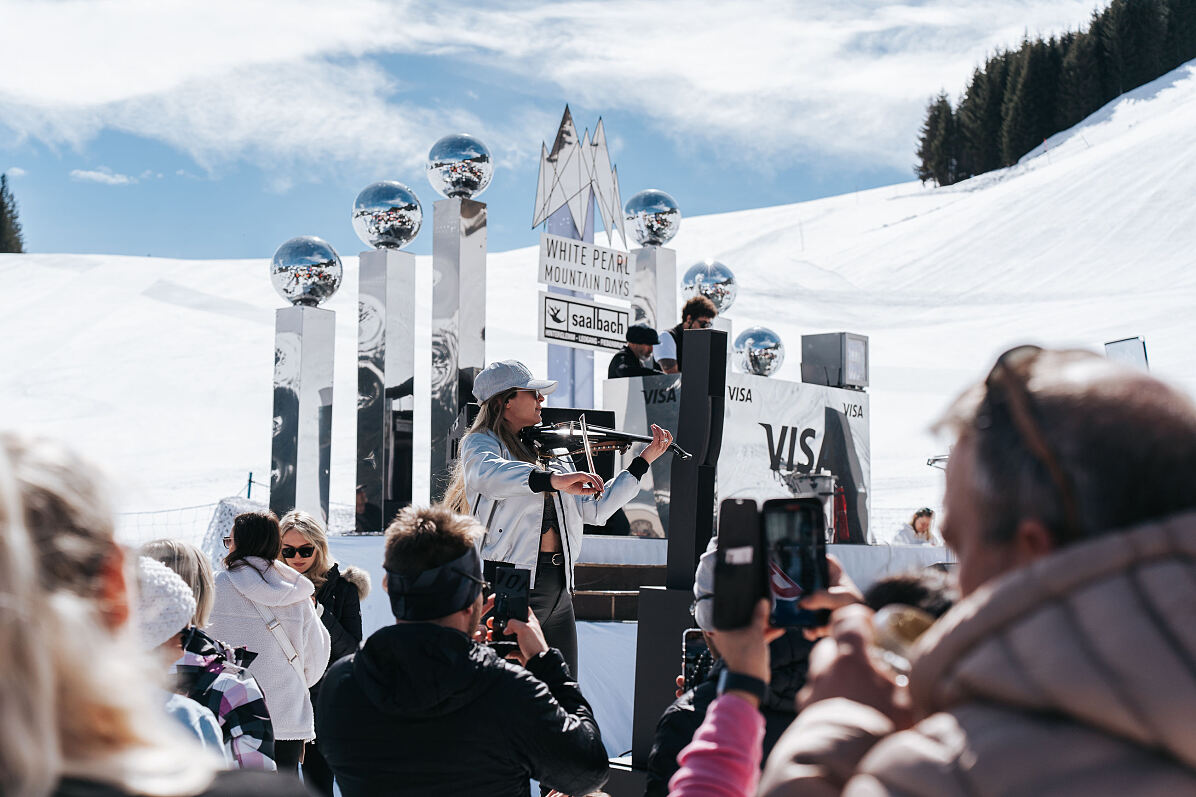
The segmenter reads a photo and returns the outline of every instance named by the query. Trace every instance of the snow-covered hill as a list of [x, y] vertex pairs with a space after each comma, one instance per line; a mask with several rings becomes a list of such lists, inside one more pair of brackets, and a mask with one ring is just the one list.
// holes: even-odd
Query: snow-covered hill
[[[1053, 138], [1014, 167], [941, 190], [909, 183], [805, 203], [687, 219], [674, 243], [680, 270], [706, 256], [730, 264], [740, 280], [739, 298], [728, 315], [737, 329], [761, 323], [779, 332], [790, 350], [780, 378], [799, 379], [800, 334], [844, 329], [870, 335], [872, 360], [873, 527], [883, 534], [921, 505], [939, 503], [942, 475], [924, 462], [943, 447], [924, 432], [933, 417], [1006, 346], [1023, 341], [1097, 348], [1106, 340], [1143, 334], [1155, 373], [1196, 390], [1192, 308], [1196, 293], [1196, 66], [1190, 64], [1113, 102], [1080, 125]], [[242, 488], [248, 471], [268, 479], [274, 309], [282, 303], [269, 284], [268, 260], [206, 261], [42, 254], [0, 256], [0, 277], [9, 287], [0, 303], [0, 334], [5, 342], [0, 402], [5, 425], [66, 438], [109, 467], [124, 490], [120, 505], [124, 510], [153, 510], [208, 503]], [[488, 347], [492, 358], [518, 357], [542, 372], [546, 351], [534, 338], [536, 233], [528, 230], [528, 248], [490, 255]], [[338, 338], [332, 486], [334, 500], [348, 504], [353, 490], [356, 258], [347, 256], [344, 287], [326, 306], [337, 312]], [[431, 291], [425, 273], [418, 291]]]

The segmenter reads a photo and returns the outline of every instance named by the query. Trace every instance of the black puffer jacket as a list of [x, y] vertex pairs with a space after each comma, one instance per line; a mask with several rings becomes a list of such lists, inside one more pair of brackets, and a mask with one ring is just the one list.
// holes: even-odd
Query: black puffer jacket
[[[669, 706], [659, 720], [647, 767], [645, 797], [665, 797], [668, 792], [668, 781], [678, 769], [676, 757], [685, 746], [689, 744], [704, 719], [710, 704], [717, 696], [717, 681], [724, 665], [720, 659], [705, 680], [684, 693]], [[769, 689], [760, 709], [765, 719], [764, 759], [795, 717], [795, 697], [806, 681], [809, 652], [813, 644], [804, 638], [800, 629], [790, 629], [770, 644], [771, 675]]]
[[342, 574], [337, 563], [325, 573], [325, 581], [315, 594], [316, 602], [324, 608], [319, 617], [329, 633], [331, 641], [330, 665], [341, 658], [356, 651], [363, 637], [360, 601], [368, 595], [370, 587], [369, 575], [358, 568], [349, 565]]
[[324, 755], [334, 772], [343, 795], [486, 795], [490, 797], [528, 797], [531, 777], [567, 794], [584, 795], [599, 788], [607, 779], [607, 756], [590, 707], [569, 675], [560, 653], [554, 649], [529, 662], [527, 669], [497, 657], [490, 648], [473, 643], [464, 633], [429, 623], [412, 623], [388, 626], [372, 634], [358, 653], [335, 663], [325, 678], [317, 718], [317, 732]]

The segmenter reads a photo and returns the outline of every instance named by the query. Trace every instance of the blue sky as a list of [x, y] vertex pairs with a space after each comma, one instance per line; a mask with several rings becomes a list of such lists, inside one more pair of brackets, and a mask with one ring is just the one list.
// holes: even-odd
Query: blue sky
[[344, 255], [362, 250], [349, 222], [352, 200], [363, 186], [378, 179], [397, 179], [412, 187], [424, 203], [426, 225], [410, 250], [429, 252], [431, 205], [438, 198], [424, 176], [423, 161], [434, 140], [450, 132], [472, 132], [491, 147], [498, 169], [482, 199], [490, 208], [490, 249], [498, 251], [536, 243], [530, 224], [541, 140], [550, 143], [567, 102], [580, 129], [603, 117], [624, 200], [643, 187], [671, 192], [687, 216], [793, 202], [912, 179], [915, 141], [926, 101], [940, 89], [961, 92], [973, 68], [997, 46], [1015, 46], [1024, 34], [1056, 32], [1086, 23], [1092, 3], [1003, 0], [974, 5], [941, 0], [900, 4], [856, 1], [710, 4], [674, 1], [469, 4], [351, 0], [337, 3], [212, 0], [201, 7], [164, 0], [95, 3], [0, 0], [0, 43], [12, 68], [0, 72], [0, 163], [20, 204], [27, 250], [195, 258], [266, 257], [293, 235], [319, 234]]

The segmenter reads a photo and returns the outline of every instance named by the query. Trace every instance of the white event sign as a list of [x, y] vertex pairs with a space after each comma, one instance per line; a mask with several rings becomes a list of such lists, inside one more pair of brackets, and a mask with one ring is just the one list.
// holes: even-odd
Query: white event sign
[[540, 291], [538, 303], [538, 339], [577, 348], [604, 351], [617, 351], [625, 345], [627, 331], [631, 322], [630, 309], [601, 304], [574, 297]]
[[635, 269], [634, 262], [627, 252], [545, 233], [541, 237], [538, 273], [538, 281], [542, 284], [554, 286], [583, 293], [607, 296], [628, 301], [632, 300]]

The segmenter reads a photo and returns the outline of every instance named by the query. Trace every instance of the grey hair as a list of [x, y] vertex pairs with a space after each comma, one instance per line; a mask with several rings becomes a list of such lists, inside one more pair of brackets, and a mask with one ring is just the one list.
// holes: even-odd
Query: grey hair
[[[1196, 508], [1196, 406], [1186, 394], [1157, 379], [1087, 352], [1044, 350], [1031, 365], [1027, 384], [1034, 422], [1072, 484], [1081, 540]], [[973, 446], [973, 492], [986, 526], [981, 532], [992, 543], [1008, 542], [1021, 519], [1036, 518], [1050, 530], [1057, 545], [1077, 541], [1064, 539], [1065, 517], [1059, 493], [1046, 467], [1033, 455], [1010, 418], [993, 419], [993, 407], [983, 382], [966, 390], [932, 427]]]

